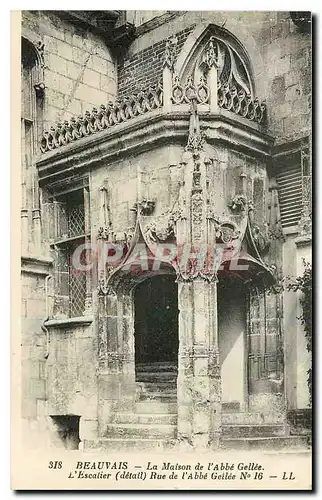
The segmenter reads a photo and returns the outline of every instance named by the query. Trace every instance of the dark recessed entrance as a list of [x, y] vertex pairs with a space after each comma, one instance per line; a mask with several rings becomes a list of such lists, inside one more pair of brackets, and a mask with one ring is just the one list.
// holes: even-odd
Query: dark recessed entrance
[[242, 411], [247, 399], [247, 379], [246, 375], [247, 371], [246, 342], [246, 294], [244, 283], [240, 280], [220, 277], [218, 285], [218, 298], [217, 302], [218, 312], [218, 323], [219, 345], [221, 368], [222, 390], [222, 407], [223, 411]]
[[178, 353], [178, 309], [177, 286], [175, 282], [175, 277], [171, 275], [164, 275], [149, 278], [137, 286], [134, 293], [135, 309], [135, 354], [136, 380], [140, 380], [140, 373], [145, 372], [176, 371], [177, 373]]

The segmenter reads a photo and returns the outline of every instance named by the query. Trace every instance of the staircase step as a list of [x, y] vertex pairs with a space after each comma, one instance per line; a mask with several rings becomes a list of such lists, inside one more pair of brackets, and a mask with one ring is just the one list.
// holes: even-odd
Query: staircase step
[[116, 451], [116, 452], [123, 451], [138, 451], [142, 452], [147, 451], [161, 451], [171, 446], [172, 442], [171, 440], [153, 439], [131, 439], [105, 438], [94, 440], [83, 440], [83, 450], [86, 451], [109, 451], [107, 452]]
[[147, 424], [149, 425], [141, 424], [108, 424], [106, 432], [106, 437], [121, 438], [140, 438], [142, 439], [147, 437], [156, 438], [170, 438], [174, 439], [176, 436], [176, 426], [169, 424]]
[[154, 363], [141, 363], [136, 365], [136, 373], [147, 372], [152, 372], [156, 373], [165, 372], [177, 372], [177, 364], [170, 362], [156, 362]]
[[265, 437], [231, 438], [225, 438], [221, 440], [221, 449], [230, 450], [262, 450], [271, 449], [269, 450], [307, 449], [309, 448], [308, 439], [304, 436], [284, 436], [278, 437]]
[[173, 401], [169, 402], [158, 400], [150, 400], [152, 401], [146, 400], [148, 401], [140, 401], [136, 403], [136, 412], [139, 414], [150, 414], [148, 415], [157, 414], [162, 414], [177, 413], [177, 403]]
[[137, 383], [137, 385], [141, 391], [145, 392], [149, 392], [153, 393], [158, 392], [164, 393], [175, 394], [177, 393], [177, 389], [176, 384], [171, 383], [167, 382], [139, 382], [141, 383]]
[[222, 433], [223, 437], [232, 438], [246, 438], [284, 436], [287, 436], [289, 433], [289, 426], [282, 424], [263, 424], [259, 425], [247, 424], [240, 424], [236, 425], [222, 425]]
[[136, 374], [136, 381], [139, 382], [171, 382], [176, 383], [177, 377], [177, 373], [173, 371], [156, 372], [150, 371], [144, 371]]
[[158, 413], [152, 414], [145, 414], [123, 413], [118, 413], [113, 416], [113, 423], [124, 424], [156, 424], [154, 425], [161, 424], [168, 424], [175, 425], [177, 422], [177, 413], [169, 414], [156, 414]]
[[156, 392], [152, 393], [153, 392], [149, 392], [145, 393], [140, 393], [139, 396], [139, 400], [148, 402], [151, 401], [158, 401], [166, 403], [171, 403], [176, 401], [177, 399], [177, 395], [175, 394], [167, 394], [169, 393], [164, 394], [160, 392]]
[[222, 424], [225, 425], [251, 424], [255, 425], [270, 424], [281, 424], [285, 423], [285, 415], [281, 414], [269, 414], [240, 412], [238, 413], [222, 413]]

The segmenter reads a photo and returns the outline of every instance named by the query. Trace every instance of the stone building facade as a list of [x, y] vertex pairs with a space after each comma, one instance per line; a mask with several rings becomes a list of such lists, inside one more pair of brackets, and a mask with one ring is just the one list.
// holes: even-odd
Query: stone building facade
[[282, 289], [281, 280], [284, 275], [296, 276], [302, 273], [302, 259], [311, 259], [311, 21], [309, 13], [272, 12], [98, 11], [22, 11], [22, 101], [21, 225], [22, 235], [22, 413], [25, 444], [32, 447], [49, 445], [85, 449], [159, 449], [176, 446], [195, 448], [307, 447], [305, 425], [310, 413], [307, 372], [311, 362], [299, 317], [300, 297]]

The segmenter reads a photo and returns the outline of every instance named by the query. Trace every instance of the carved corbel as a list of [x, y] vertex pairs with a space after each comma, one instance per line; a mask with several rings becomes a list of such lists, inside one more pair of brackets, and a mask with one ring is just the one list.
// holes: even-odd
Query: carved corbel
[[34, 85], [35, 93], [36, 91], [36, 96], [39, 98], [44, 98], [45, 90], [45, 84], [41, 82]]
[[238, 214], [245, 211], [247, 207], [248, 203], [247, 198], [243, 195], [235, 195], [233, 199], [228, 203], [228, 206], [233, 213]]

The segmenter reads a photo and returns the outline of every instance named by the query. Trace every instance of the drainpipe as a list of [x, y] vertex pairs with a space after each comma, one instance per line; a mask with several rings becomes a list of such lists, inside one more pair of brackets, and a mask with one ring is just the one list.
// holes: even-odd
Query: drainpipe
[[48, 296], [48, 282], [52, 277], [52, 275], [47, 275], [45, 278], [45, 310], [46, 316], [41, 326], [42, 331], [46, 333], [46, 350], [45, 359], [47, 359], [49, 355], [49, 332], [47, 327], [46, 326], [46, 322], [48, 321], [49, 317]]

